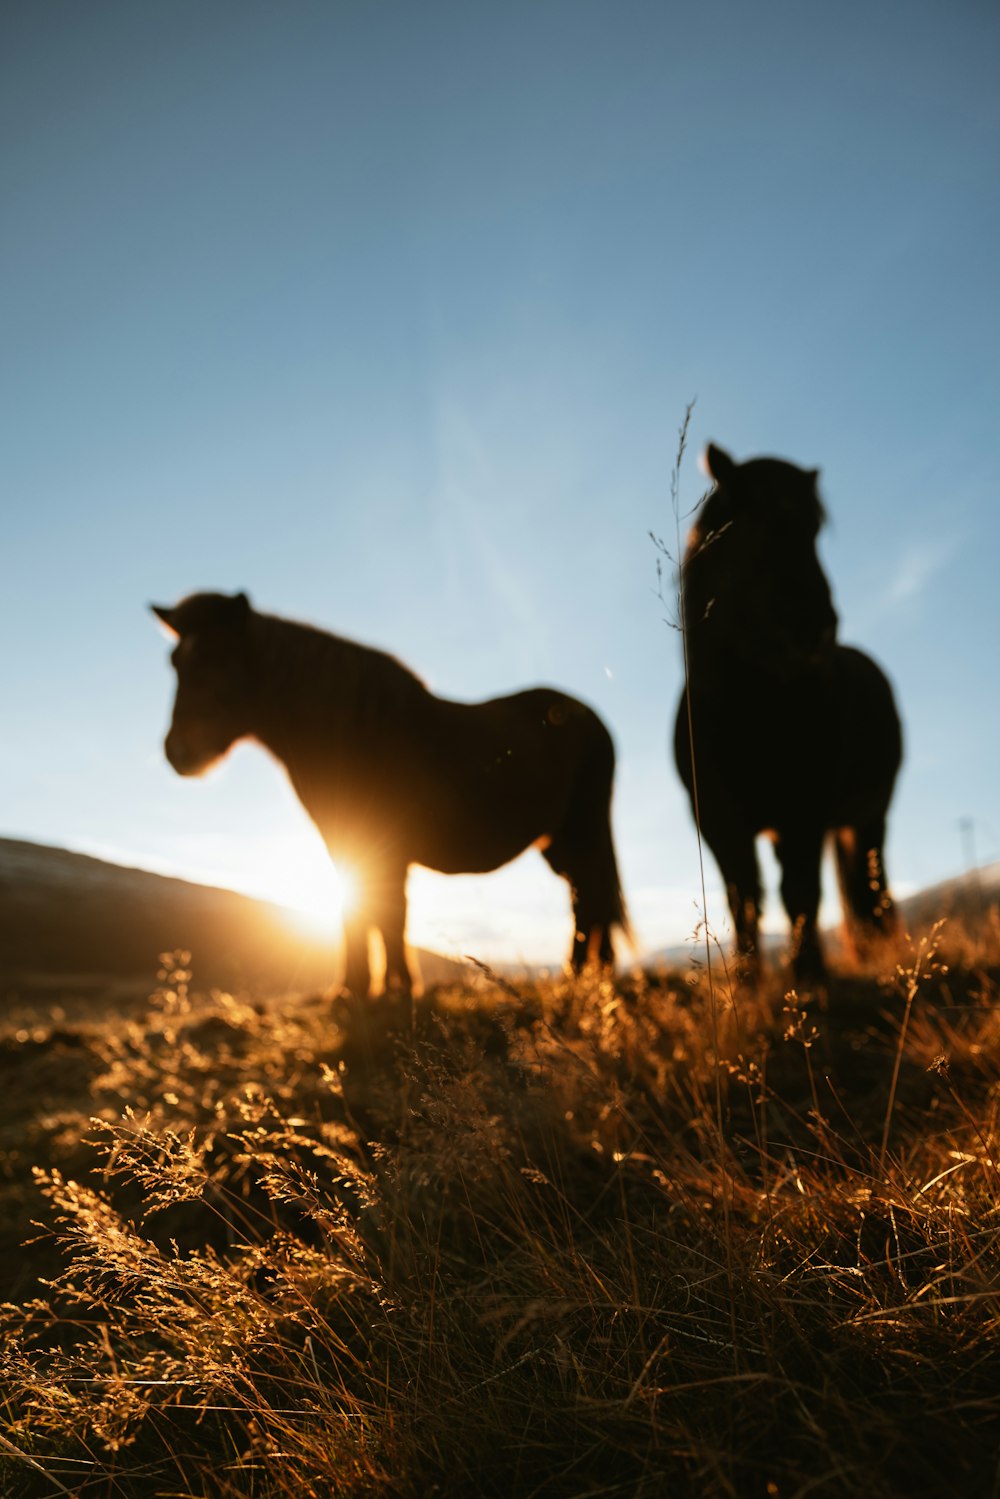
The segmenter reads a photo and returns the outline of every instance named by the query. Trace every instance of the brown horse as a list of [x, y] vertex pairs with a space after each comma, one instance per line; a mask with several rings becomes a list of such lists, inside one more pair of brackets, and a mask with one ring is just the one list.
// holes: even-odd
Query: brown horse
[[412, 862], [446, 873], [489, 872], [534, 844], [571, 886], [575, 929], [570, 962], [577, 971], [592, 957], [607, 965], [613, 961], [612, 929], [627, 925], [609, 819], [615, 753], [608, 731], [592, 709], [553, 688], [541, 687], [474, 705], [435, 698], [409, 669], [390, 656], [313, 628], [256, 612], [245, 597], [200, 592], [171, 607], [150, 606], [178, 640], [171, 657], [179, 679], [165, 756], [180, 775], [198, 775], [244, 737], [258, 740], [282, 762], [302, 803], [322, 834], [332, 858], [348, 865], [357, 880], [358, 898], [345, 923], [346, 987], [359, 998], [370, 991], [368, 930], [377, 928], [385, 943], [387, 984], [409, 994], [412, 982], [404, 947], [407, 871]]
[[781, 895], [793, 928], [792, 967], [797, 982], [820, 981], [825, 973], [817, 929], [823, 842], [832, 832], [848, 932], [862, 950], [893, 927], [894, 913], [883, 866], [886, 816], [902, 754], [900, 723], [890, 685], [879, 667], [861, 651], [836, 644], [837, 618], [815, 545], [825, 515], [816, 490], [817, 473], [770, 457], [739, 463], [711, 444], [705, 462], [715, 484], [696, 519], [682, 565], [682, 617], [686, 640], [687, 682], [675, 723], [675, 759], [698, 821], [726, 882], [739, 952], [751, 977], [756, 971], [760, 885], [754, 838], [765, 831], [773, 837], [782, 870]]

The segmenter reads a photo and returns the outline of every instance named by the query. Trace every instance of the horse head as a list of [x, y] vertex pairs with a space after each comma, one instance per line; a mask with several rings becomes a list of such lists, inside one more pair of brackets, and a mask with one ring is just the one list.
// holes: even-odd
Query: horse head
[[231, 596], [203, 593], [189, 596], [173, 607], [150, 605], [152, 611], [176, 641], [170, 658], [177, 674], [177, 688], [170, 728], [165, 741], [165, 755], [174, 770], [185, 777], [201, 774], [226, 753], [233, 743], [251, 732], [254, 687], [249, 626], [252, 610], [246, 594]]
[[715, 485], [703, 504], [690, 538], [684, 564], [685, 619], [695, 657], [730, 660], [785, 681], [826, 660], [835, 645], [837, 620], [828, 583], [817, 554], [817, 537], [825, 516], [817, 490], [818, 473], [774, 458], [758, 458], [739, 464], [713, 443], [705, 453], [705, 466]]

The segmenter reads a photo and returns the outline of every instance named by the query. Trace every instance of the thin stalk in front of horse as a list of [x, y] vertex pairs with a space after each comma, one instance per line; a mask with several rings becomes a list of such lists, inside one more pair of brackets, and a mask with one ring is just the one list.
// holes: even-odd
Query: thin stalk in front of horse
[[606, 726], [591, 708], [552, 687], [538, 687], [473, 705], [435, 697], [411, 671], [392, 656], [308, 626], [258, 612], [244, 594], [197, 593], [172, 606], [150, 606], [173, 637], [177, 690], [164, 752], [179, 775], [200, 775], [241, 739], [257, 740], [282, 763], [301, 802], [319, 829], [334, 863], [352, 874], [357, 896], [344, 918], [345, 988], [360, 999], [371, 989], [369, 934], [377, 931], [385, 946], [385, 986], [408, 997], [414, 984], [405, 945], [407, 871], [412, 863], [446, 873], [480, 873], [498, 868], [534, 844], [571, 887], [574, 929], [569, 963], [578, 972], [588, 963], [613, 964], [613, 932], [628, 927], [610, 823], [615, 751]]
[[742, 976], [753, 981], [759, 972], [761, 884], [755, 839], [765, 833], [773, 839], [781, 871], [781, 897], [792, 928], [790, 960], [793, 980], [802, 986], [825, 983], [826, 967], [818, 926], [823, 845], [833, 840], [848, 939], [858, 957], [867, 959], [896, 926], [883, 862], [887, 814], [902, 754], [901, 725], [888, 678], [868, 654], [837, 642], [838, 620], [816, 546], [824, 514], [817, 487], [818, 473], [771, 457], [737, 463], [719, 447], [710, 444], [704, 460], [714, 485], [696, 516], [681, 567], [681, 615], [686, 637], [687, 679], [675, 722], [674, 756], [700, 826], [725, 881]]

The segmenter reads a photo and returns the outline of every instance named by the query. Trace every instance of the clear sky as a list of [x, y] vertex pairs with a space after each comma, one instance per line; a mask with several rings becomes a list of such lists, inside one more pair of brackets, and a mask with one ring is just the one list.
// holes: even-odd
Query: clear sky
[[[316, 840], [273, 761], [247, 745], [203, 782], [177, 779], [161, 757], [173, 686], [166, 646], [144, 606], [200, 588], [247, 589], [256, 604], [395, 651], [443, 695], [474, 699], [547, 680], [591, 701], [612, 727], [620, 754], [615, 819], [624, 881], [644, 951], [682, 940], [696, 920], [697, 862], [689, 812], [666, 749], [681, 678], [678, 637], [663, 620], [649, 530], [672, 535], [668, 480], [685, 405], [697, 396], [681, 499], [690, 508], [703, 490], [696, 452], [711, 438], [743, 458], [767, 452], [820, 468], [831, 523], [821, 543], [847, 641], [868, 647], [892, 675], [906, 722], [907, 755], [891, 825], [888, 870], [899, 893], [963, 870], [960, 819], [971, 818], [978, 859], [1000, 858], [998, 497], [1000, 158], [1000, 14], [993, 0], [850, 0], [835, 6], [776, 0], [497, 0], [497, 4], [246, 0], [8, 0], [0, 12], [3, 455], [0, 831], [300, 902], [325, 873]], [[493, 878], [412, 880], [411, 939], [444, 951], [552, 962], [568, 948], [568, 898], [535, 852]], [[723, 926], [713, 865], [708, 914]]]

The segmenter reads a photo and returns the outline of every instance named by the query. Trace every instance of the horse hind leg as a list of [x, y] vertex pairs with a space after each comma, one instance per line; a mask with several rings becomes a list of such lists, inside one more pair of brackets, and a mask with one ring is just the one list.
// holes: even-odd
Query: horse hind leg
[[615, 956], [612, 935], [612, 928], [620, 919], [608, 903], [600, 870], [595, 870], [588, 860], [578, 867], [575, 878], [568, 875], [572, 892], [574, 931], [570, 962], [574, 972], [580, 972], [593, 962], [604, 968], [613, 968]]
[[588, 860], [576, 867], [575, 873], [566, 872], [571, 887], [574, 927], [570, 964], [574, 972], [579, 973], [587, 966], [595, 963], [604, 968], [613, 968], [615, 959], [612, 931], [620, 919], [607, 902], [600, 875], [594, 870]]
[[572, 971], [579, 973], [592, 961], [611, 969], [614, 964], [613, 930], [617, 926], [628, 932], [628, 920], [621, 888], [609, 821], [592, 842], [569, 839], [563, 834], [543, 850], [543, 855], [555, 872], [567, 880], [571, 890], [574, 930], [570, 959]]
[[845, 918], [846, 935], [856, 960], [870, 962], [895, 933], [897, 925], [896, 911], [888, 888], [883, 859], [886, 820], [882, 818], [860, 826], [839, 828], [835, 835], [835, 856]]

